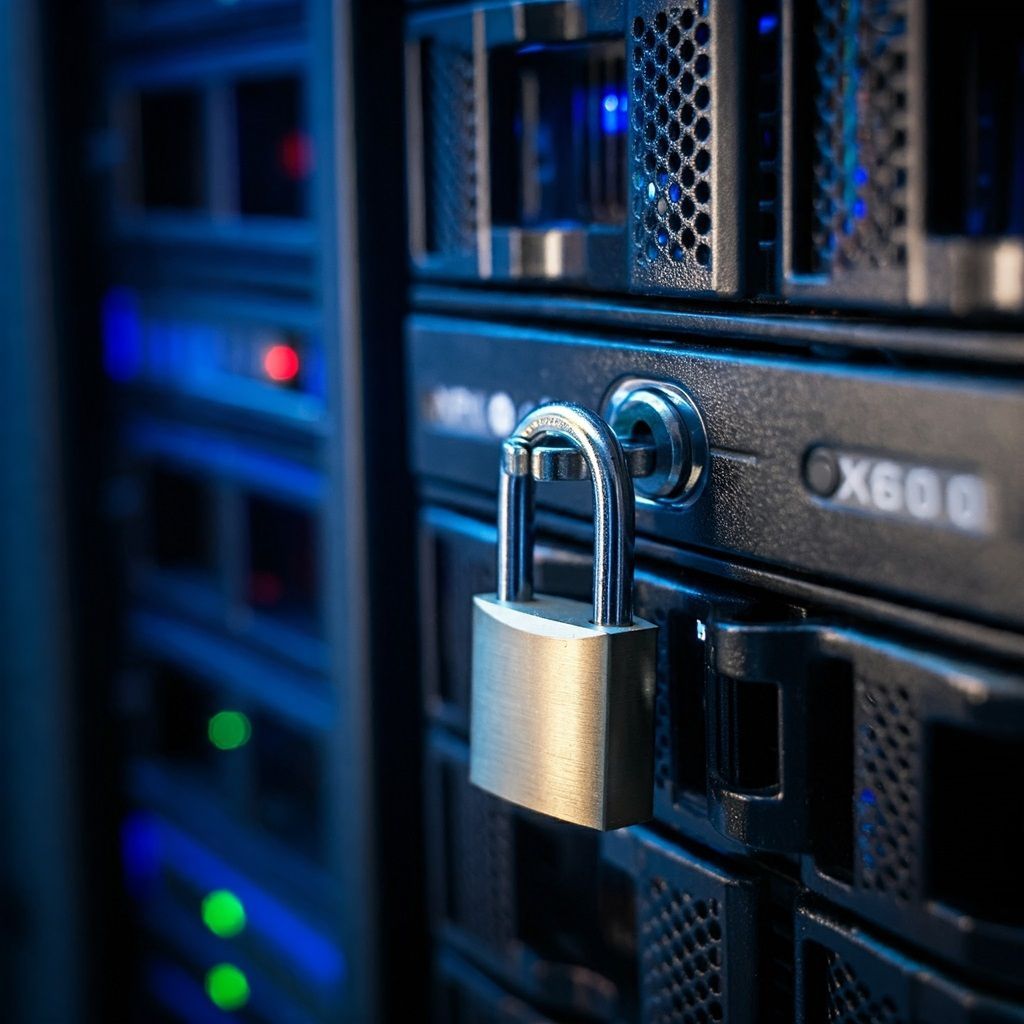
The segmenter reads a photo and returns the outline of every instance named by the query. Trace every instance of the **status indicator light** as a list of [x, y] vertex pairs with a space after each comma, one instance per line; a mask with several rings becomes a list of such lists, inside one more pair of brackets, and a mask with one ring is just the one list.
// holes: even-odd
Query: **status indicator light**
[[237, 749], [245, 745], [251, 737], [251, 724], [247, 716], [243, 712], [228, 710], [222, 710], [213, 715], [210, 719], [208, 725], [208, 738], [212, 745], [218, 749], [224, 751]]
[[266, 375], [274, 382], [291, 382], [298, 374], [300, 367], [300, 362], [298, 354], [295, 349], [286, 344], [277, 344], [268, 349], [264, 356], [263, 364]]
[[232, 938], [244, 930], [247, 920], [243, 902], [230, 890], [215, 890], [206, 895], [202, 901], [201, 908], [202, 919], [207, 928], [214, 934], [222, 938]]
[[222, 1011], [231, 1012], [241, 1009], [248, 1003], [250, 996], [250, 988], [246, 975], [238, 968], [232, 964], [222, 963], [211, 968], [207, 973], [205, 979], [205, 990], [212, 1003]]
[[279, 151], [280, 165], [286, 176], [293, 181], [301, 181], [309, 176], [313, 167], [313, 150], [311, 141], [308, 135], [302, 132], [296, 131], [288, 134], [281, 140]]

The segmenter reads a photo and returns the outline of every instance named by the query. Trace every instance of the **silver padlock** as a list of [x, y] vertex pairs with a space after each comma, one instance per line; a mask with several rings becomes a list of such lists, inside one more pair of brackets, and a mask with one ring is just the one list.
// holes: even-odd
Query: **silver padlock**
[[[602, 418], [580, 406], [556, 402], [540, 407], [526, 416], [503, 446], [498, 519], [498, 591], [474, 596], [473, 631], [470, 778], [474, 784], [501, 798], [554, 817], [604, 831], [647, 820], [652, 811], [653, 725], [656, 625], [632, 617], [634, 493], [620, 442]], [[532, 450], [542, 439], [558, 437], [580, 451], [592, 479], [595, 529], [593, 605], [558, 597], [532, 593], [533, 505]]]

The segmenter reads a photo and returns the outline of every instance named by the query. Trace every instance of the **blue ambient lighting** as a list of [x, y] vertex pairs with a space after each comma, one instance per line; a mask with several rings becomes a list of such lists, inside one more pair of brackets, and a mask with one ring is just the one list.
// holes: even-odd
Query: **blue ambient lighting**
[[108, 376], [115, 381], [126, 382], [136, 377], [141, 369], [143, 356], [142, 327], [138, 301], [134, 293], [127, 288], [113, 288], [105, 295], [102, 304], [103, 366]]
[[159, 874], [159, 836], [155, 819], [150, 815], [143, 812], [137, 812], [125, 818], [121, 827], [121, 855], [126, 887], [135, 897], [142, 897]]
[[251, 932], [258, 933], [262, 940], [276, 947], [278, 954], [287, 958], [309, 978], [320, 986], [332, 986], [342, 983], [346, 973], [345, 957], [330, 940], [293, 913], [288, 907], [256, 886], [230, 866], [166, 823], [160, 823], [162, 855], [180, 875], [188, 879], [200, 890], [213, 887], [230, 888], [244, 903]]

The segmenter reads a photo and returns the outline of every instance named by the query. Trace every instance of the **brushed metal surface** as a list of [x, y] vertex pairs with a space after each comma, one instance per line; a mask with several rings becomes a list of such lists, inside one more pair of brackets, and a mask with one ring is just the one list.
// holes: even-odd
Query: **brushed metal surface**
[[652, 813], [653, 715], [656, 626], [637, 618], [632, 626], [595, 626], [590, 604], [541, 594], [526, 602], [502, 602], [494, 594], [474, 597], [470, 778], [474, 784], [508, 801], [571, 822], [606, 831], [649, 819]]

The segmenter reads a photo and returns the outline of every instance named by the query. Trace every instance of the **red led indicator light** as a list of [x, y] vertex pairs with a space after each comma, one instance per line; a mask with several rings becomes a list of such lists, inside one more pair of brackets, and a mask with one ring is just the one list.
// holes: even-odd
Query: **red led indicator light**
[[271, 347], [264, 356], [263, 364], [266, 374], [274, 382], [288, 382], [293, 380], [299, 372], [300, 364], [298, 353], [291, 346], [284, 344], [279, 344]]
[[306, 134], [296, 131], [288, 134], [281, 141], [279, 149], [279, 157], [280, 165], [286, 176], [293, 181], [300, 181], [308, 177], [312, 171], [313, 161], [313, 154], [311, 140]]

